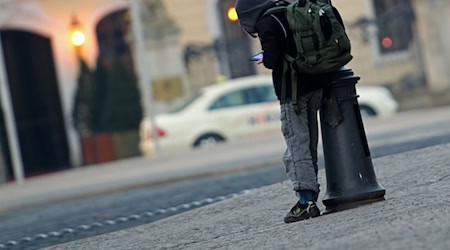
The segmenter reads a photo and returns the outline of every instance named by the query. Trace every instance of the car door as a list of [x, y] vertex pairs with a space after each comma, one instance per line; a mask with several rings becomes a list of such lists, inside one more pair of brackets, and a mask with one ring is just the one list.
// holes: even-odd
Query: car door
[[248, 134], [257, 134], [276, 129], [276, 130], [280, 130], [280, 111], [279, 104], [272, 85], [261, 85], [255, 86], [251, 88], [246, 89], [247, 103], [253, 107], [251, 111], [248, 114], [247, 123], [249, 126]]

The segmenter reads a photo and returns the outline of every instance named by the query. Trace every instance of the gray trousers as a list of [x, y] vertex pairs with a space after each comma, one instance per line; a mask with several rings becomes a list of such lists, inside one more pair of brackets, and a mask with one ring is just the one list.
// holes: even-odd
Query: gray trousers
[[291, 102], [281, 104], [281, 115], [282, 131], [287, 147], [283, 157], [283, 161], [286, 171], [288, 177], [292, 183], [294, 191], [307, 190], [314, 191], [317, 195], [319, 192], [319, 184], [317, 178], [318, 170], [317, 161], [318, 125], [317, 114], [322, 102], [322, 90], [317, 90], [299, 98], [298, 102], [300, 114], [296, 114]]

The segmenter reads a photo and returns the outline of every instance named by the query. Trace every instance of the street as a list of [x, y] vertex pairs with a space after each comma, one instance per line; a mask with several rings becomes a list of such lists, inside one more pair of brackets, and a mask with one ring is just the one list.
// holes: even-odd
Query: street
[[[86, 249], [178, 249], [182, 250], [213, 249], [266, 249], [351, 250], [372, 249], [376, 250], [395, 249], [421, 249], [448, 250], [450, 246], [449, 234], [450, 230], [450, 177], [449, 160], [450, 143], [373, 159], [378, 181], [386, 190], [385, 200], [372, 203], [298, 222], [289, 224], [284, 223], [282, 219], [286, 212], [296, 200], [291, 191], [289, 182], [279, 183], [253, 190], [245, 194], [148, 224], [45, 248], [45, 250]], [[319, 171], [319, 183], [325, 183], [325, 171]], [[318, 199], [323, 201], [326, 197], [322, 191]], [[320, 201], [318, 205], [324, 212], [324, 207]]]
[[[235, 173], [221, 174], [160, 185], [135, 189], [93, 197], [68, 201], [24, 210], [12, 211], [0, 215], [0, 244], [4, 244], [10, 241], [15, 241], [19, 244], [12, 249], [35, 249], [105, 233], [148, 223], [208, 204], [216, 202], [249, 190], [285, 181], [286, 177], [281, 163]], [[434, 113], [426, 110], [417, 112], [413, 115], [407, 114], [400, 114], [385, 120], [369, 120], [365, 121], [366, 130], [372, 158], [380, 157], [446, 143], [450, 143], [450, 116], [445, 116], [448, 108], [437, 112], [427, 119], [419, 119], [420, 115], [429, 115]], [[323, 158], [320, 154], [319, 166], [323, 168]], [[60, 233], [65, 231], [65, 235], [56, 235]]]

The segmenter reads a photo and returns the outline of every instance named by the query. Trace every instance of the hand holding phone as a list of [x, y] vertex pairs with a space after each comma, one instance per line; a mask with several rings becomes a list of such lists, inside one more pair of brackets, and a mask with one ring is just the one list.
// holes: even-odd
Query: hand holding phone
[[249, 58], [250, 61], [259, 61], [263, 59], [263, 52], [259, 52], [261, 53], [256, 54]]

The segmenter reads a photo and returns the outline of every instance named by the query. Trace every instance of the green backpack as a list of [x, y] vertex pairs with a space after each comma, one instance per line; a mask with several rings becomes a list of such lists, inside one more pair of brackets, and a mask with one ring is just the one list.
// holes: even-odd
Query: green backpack
[[297, 0], [286, 6], [280, 6], [271, 8], [264, 13], [264, 15], [269, 15], [277, 12], [286, 11], [289, 28], [293, 33], [297, 51], [296, 58], [285, 54], [285, 59], [299, 72], [309, 74], [317, 74], [333, 72], [350, 62], [352, 58], [351, 51], [351, 45], [344, 28], [339, 21], [334, 13], [330, 0]]
[[[330, 0], [297, 0], [286, 6], [279, 6], [268, 9], [263, 15], [271, 15], [277, 20], [284, 29], [283, 24], [272, 14], [279, 12], [287, 12], [287, 19], [289, 24], [289, 28], [293, 34], [297, 50], [297, 55], [293, 57], [287, 54], [284, 55], [283, 76], [283, 82], [281, 88], [281, 100], [286, 100], [286, 75], [289, 68], [291, 72], [291, 83], [292, 93], [297, 93], [297, 72], [309, 74], [317, 74], [330, 73], [338, 70], [352, 60], [350, 41], [343, 26], [339, 21], [334, 12]], [[297, 102], [297, 95], [293, 94], [291, 100], [296, 113], [299, 113]]]

